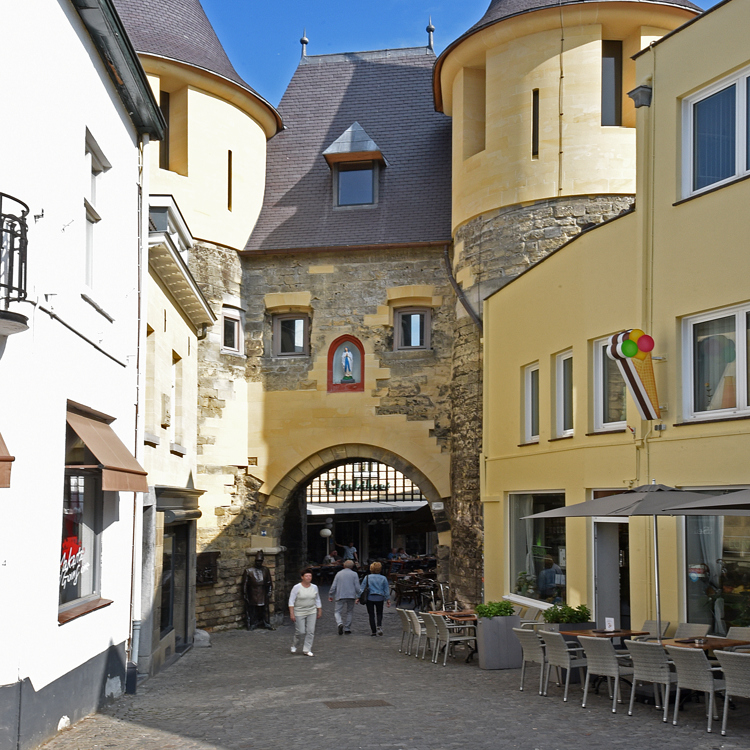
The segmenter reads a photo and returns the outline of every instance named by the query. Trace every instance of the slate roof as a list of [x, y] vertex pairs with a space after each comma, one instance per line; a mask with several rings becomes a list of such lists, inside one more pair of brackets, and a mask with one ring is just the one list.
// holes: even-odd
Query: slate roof
[[[278, 107], [286, 127], [268, 145], [266, 186], [263, 208], [245, 251], [261, 251], [450, 241], [451, 153], [450, 118], [433, 111], [431, 77], [435, 56], [430, 48], [417, 48], [303, 57]], [[332, 173], [322, 153], [356, 121], [381, 150], [388, 165], [380, 169], [379, 202], [374, 206], [333, 209]]]
[[[550, 8], [557, 8], [561, 5], [571, 5], [592, 2], [598, 3], [611, 2], [623, 2], [623, 0], [491, 0], [489, 7], [481, 19], [462, 35], [443, 50], [435, 66], [433, 83], [436, 109], [442, 112], [442, 97], [439, 84], [439, 78], [442, 65], [448, 54], [465, 39], [480, 30], [511, 17], [529, 12]], [[629, 1], [645, 4], [674, 6], [701, 13], [702, 9], [690, 0], [631, 0]]]
[[186, 63], [219, 75], [258, 95], [236, 72], [207, 17], [199, 0], [113, 0], [119, 15], [137, 52], [155, 55]]

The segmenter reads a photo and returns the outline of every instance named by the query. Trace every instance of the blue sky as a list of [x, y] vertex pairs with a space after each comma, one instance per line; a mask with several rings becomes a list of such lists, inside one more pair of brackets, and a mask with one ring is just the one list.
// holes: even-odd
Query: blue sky
[[[359, 0], [278, 0], [271, 2], [256, 0], [200, 0], [238, 73], [267, 100], [277, 105], [298, 63], [301, 49], [299, 40], [305, 27], [309, 39], [308, 54], [321, 54], [426, 45], [427, 39], [426, 27], [430, 16], [435, 27], [435, 49], [438, 54], [450, 43], [480, 19], [489, 5], [490, 0], [380, 0], [366, 3]], [[718, 0], [692, 0], [702, 7], [710, 8]]]

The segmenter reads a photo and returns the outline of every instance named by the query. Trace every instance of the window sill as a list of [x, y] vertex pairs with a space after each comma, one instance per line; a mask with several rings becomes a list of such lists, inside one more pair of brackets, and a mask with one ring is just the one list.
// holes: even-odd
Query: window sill
[[305, 352], [301, 353], [274, 353], [271, 358], [278, 359], [301, 358], [309, 357], [310, 356], [309, 352]]
[[538, 445], [539, 445], [539, 440], [537, 439], [535, 440], [534, 440], [519, 444], [518, 445], [517, 447], [521, 448], [529, 446]]
[[148, 432], [144, 432], [144, 444], [148, 445], [152, 447], [157, 447], [160, 443], [160, 438], [153, 434]]
[[746, 180], [750, 179], [750, 174], [746, 174], [730, 180], [714, 187], [706, 189], [698, 193], [686, 197], [672, 204], [673, 207], [677, 206], [717, 191]]
[[571, 439], [575, 436], [573, 435], [564, 435], [566, 436], [562, 436], [554, 438], [548, 439], [547, 443], [548, 442], [554, 442]]
[[58, 624], [63, 625], [86, 614], [113, 604], [113, 600], [97, 598], [69, 608], [63, 611], [59, 611], [58, 616]]
[[173, 455], [177, 455], [181, 457], [186, 455], [188, 451], [185, 447], [177, 443], [170, 442], [170, 451]]
[[222, 347], [220, 350], [220, 355], [228, 355], [236, 357], [246, 359], [245, 355], [241, 351], [228, 349]]
[[730, 422], [750, 419], [750, 413], [736, 416], [719, 418], [709, 419], [702, 419], [698, 418], [678, 423], [673, 423], [672, 427], [681, 427], [690, 425], [709, 424], [713, 423]]
[[600, 430], [596, 430], [592, 432], [584, 434], [587, 436], [605, 435], [618, 434], [626, 433], [628, 431], [624, 428], [614, 429], [608, 430], [604, 429]]

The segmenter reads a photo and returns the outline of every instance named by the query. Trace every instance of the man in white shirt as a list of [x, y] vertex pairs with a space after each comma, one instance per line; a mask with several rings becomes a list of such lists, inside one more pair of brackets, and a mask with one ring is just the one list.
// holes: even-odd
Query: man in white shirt
[[358, 596], [359, 584], [358, 574], [353, 570], [354, 564], [352, 559], [344, 560], [344, 567], [335, 576], [329, 592], [329, 601], [335, 601], [335, 608], [334, 612], [337, 625], [338, 634], [351, 634], [351, 625], [355, 600]]

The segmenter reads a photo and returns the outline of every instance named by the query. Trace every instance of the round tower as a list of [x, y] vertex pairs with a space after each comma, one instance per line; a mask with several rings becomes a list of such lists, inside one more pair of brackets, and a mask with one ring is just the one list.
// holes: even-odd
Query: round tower
[[167, 137], [151, 153], [151, 193], [173, 195], [195, 238], [238, 250], [243, 248], [261, 209], [265, 179], [266, 142], [281, 129], [281, 119], [274, 107], [250, 87], [236, 72], [198, 0], [116, 0], [116, 6], [148, 77], [168, 125]]
[[452, 197], [453, 273], [461, 289], [453, 347], [452, 404], [452, 562], [451, 581], [466, 601], [482, 600], [482, 510], [480, 502], [480, 457], [482, 453], [482, 304], [486, 297], [583, 230], [631, 208], [635, 191], [635, 106], [626, 93], [636, 87], [633, 54], [695, 16], [701, 9], [687, 0], [492, 0], [483, 18], [442, 52], [434, 67], [433, 88], [436, 109], [452, 117]]

